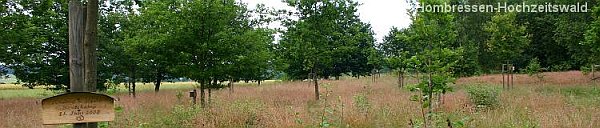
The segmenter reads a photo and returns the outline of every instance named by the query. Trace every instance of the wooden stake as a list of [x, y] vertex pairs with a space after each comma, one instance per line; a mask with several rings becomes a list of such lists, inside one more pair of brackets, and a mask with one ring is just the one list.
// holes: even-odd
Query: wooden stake
[[505, 88], [505, 64], [502, 64], [501, 68], [502, 82], [502, 86], [504, 90]]

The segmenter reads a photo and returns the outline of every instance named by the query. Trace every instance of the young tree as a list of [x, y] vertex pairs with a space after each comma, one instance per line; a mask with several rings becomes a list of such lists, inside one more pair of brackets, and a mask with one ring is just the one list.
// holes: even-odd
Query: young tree
[[378, 47], [383, 51], [385, 58], [386, 66], [397, 71], [398, 73], [398, 81], [399, 87], [404, 87], [404, 73], [410, 68], [415, 67], [410, 65], [409, 60], [411, 57], [415, 55], [417, 47], [411, 45], [416, 43], [409, 42], [414, 34], [412, 33], [411, 28], [403, 28], [405, 29], [392, 28], [388, 35], [384, 36], [384, 42]]
[[[421, 71], [427, 72], [427, 77], [423, 77], [420, 83], [413, 87], [411, 90], [421, 92], [421, 94], [413, 96], [412, 100], [419, 101], [424, 109], [422, 113], [425, 127], [428, 127], [432, 117], [434, 95], [438, 95], [438, 100], [441, 99], [441, 95], [451, 90], [449, 84], [454, 82], [454, 71], [457, 64], [462, 57], [463, 53], [463, 49], [460, 44], [456, 41], [457, 33], [454, 20], [454, 14], [447, 12], [417, 12], [414, 18], [411, 27], [415, 34], [411, 36], [413, 45], [420, 46], [421, 49], [416, 50], [415, 56], [411, 57], [413, 62], [421, 63], [416, 68]], [[421, 0], [419, 4], [427, 4], [429, 5], [442, 4], [449, 1], [425, 0]]]

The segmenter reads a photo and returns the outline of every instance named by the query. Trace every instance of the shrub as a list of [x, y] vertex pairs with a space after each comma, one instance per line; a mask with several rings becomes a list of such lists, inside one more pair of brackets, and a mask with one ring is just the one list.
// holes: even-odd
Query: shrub
[[368, 115], [368, 112], [371, 107], [371, 104], [370, 104], [366, 94], [362, 93], [356, 94], [358, 95], [353, 96], [354, 102], [355, 107], [357, 108], [359, 112], [363, 113], [365, 116]]
[[535, 59], [532, 59], [526, 68], [526, 72], [529, 76], [533, 76], [537, 77], [540, 81], [543, 79], [544, 75], [542, 73], [541, 75], [542, 68], [540, 64], [538, 59], [537, 58], [533, 58]]
[[500, 93], [499, 94], [499, 89], [489, 86], [472, 86], [467, 88], [467, 91], [469, 98], [473, 104], [477, 106], [477, 108], [489, 108], [497, 106], [499, 103], [498, 97]]

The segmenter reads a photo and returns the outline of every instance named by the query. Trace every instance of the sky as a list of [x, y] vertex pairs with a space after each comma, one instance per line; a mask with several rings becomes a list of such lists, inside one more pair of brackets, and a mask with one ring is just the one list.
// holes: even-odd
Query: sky
[[[377, 42], [382, 42], [383, 37], [388, 34], [389, 30], [393, 27], [404, 28], [409, 26], [411, 22], [410, 18], [407, 14], [407, 9], [411, 6], [404, 0], [358, 0], [359, 3], [362, 4], [358, 9], [357, 13], [362, 21], [371, 24], [372, 28], [376, 35]], [[287, 9], [289, 10], [294, 8], [288, 6], [280, 0], [241, 0], [242, 2], [247, 3], [249, 8], [252, 9], [254, 8], [256, 4], [264, 4], [268, 7], [272, 7], [278, 9]], [[282, 27], [278, 23], [274, 23], [268, 26], [272, 27]]]

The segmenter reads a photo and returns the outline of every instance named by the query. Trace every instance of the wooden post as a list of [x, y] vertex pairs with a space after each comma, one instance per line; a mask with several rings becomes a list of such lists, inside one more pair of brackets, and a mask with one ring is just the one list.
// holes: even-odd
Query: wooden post
[[403, 78], [402, 70], [398, 71], [398, 84], [401, 89], [403, 87], [403, 83], [402, 76]]
[[84, 22], [85, 24], [85, 8], [81, 6], [81, 4], [76, 0], [72, 0], [69, 4], [69, 23], [68, 21], [69, 28], [68, 33], [69, 31], [69, 61], [70, 83], [70, 92], [84, 92], [86, 89], [84, 85], [84, 69], [83, 65], [84, 61], [83, 54], [83, 41], [84, 35], [83, 33], [85, 29]]
[[193, 98], [192, 99], [193, 106], [194, 105], [196, 104], [196, 98], [197, 100], [196, 96], [197, 98], [197, 93], [196, 89], [193, 89], [193, 90], [189, 92], [189, 97]]
[[87, 87], [87, 91], [91, 92], [95, 92], [97, 84], [96, 59], [97, 37], [98, 13], [98, 0], [88, 0], [87, 6], [88, 6], [86, 17], [85, 35], [83, 44], [84, 48], [83, 54], [84, 54], [85, 75], [84, 78], [85, 86]]
[[376, 76], [376, 69], [372, 69], [371, 74], [372, 78], [372, 82], [375, 82]]
[[228, 86], [229, 88], [229, 92], [230, 94], [233, 93], [234, 89], [233, 91], [233, 83], [234, 85], [233, 80], [231, 77], [229, 80]]
[[502, 86], [504, 90], [505, 88], [505, 64], [502, 64], [501, 68], [502, 82]]
[[510, 71], [510, 75], [511, 79], [510, 77], [510, 84], [511, 82], [510, 87], [514, 88], [514, 72], [515, 68], [513, 64], [509, 64], [512, 65], [509, 67], [511, 67]]
[[[98, 0], [89, 0], [88, 3], [91, 9], [88, 9], [76, 0], [71, 0], [69, 3], [69, 19], [68, 23], [69, 27], [69, 58], [70, 80], [70, 92], [92, 92], [96, 91], [96, 46], [98, 6]], [[80, 128], [97, 127], [97, 123], [77, 123], [73, 125], [76, 128]]]
[[319, 90], [318, 81], [317, 73], [316, 73], [314, 68], [312, 69], [311, 70], [312, 77], [314, 84], [315, 96], [316, 100], [319, 100], [320, 98]]
[[320, 99], [319, 92], [318, 79], [316, 73], [314, 73], [313, 78], [314, 85], [315, 89], [315, 92], [316, 100], [319, 100]]
[[200, 83], [201, 86], [200, 87], [201, 107], [204, 108], [206, 103], [205, 98], [205, 93], [204, 89], [207, 88], [204, 86], [206, 86], [205, 84], [205, 80], [201, 80]]

